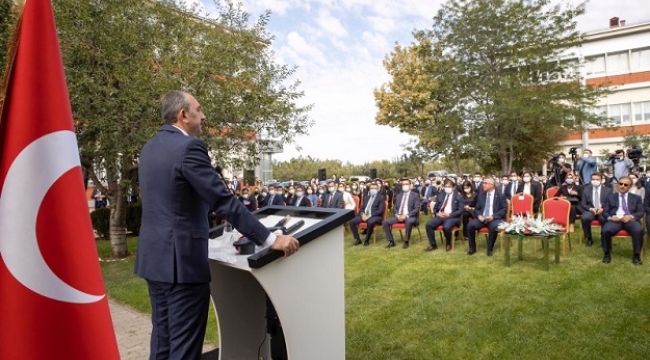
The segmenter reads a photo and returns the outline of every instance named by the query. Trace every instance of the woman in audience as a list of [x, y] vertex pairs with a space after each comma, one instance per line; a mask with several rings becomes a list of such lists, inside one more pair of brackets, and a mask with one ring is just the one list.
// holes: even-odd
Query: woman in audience
[[633, 173], [628, 176], [632, 179], [632, 185], [628, 193], [632, 193], [641, 196], [642, 199], [645, 199], [645, 190], [641, 181], [639, 181], [639, 178], [637, 174]]
[[470, 181], [464, 181], [462, 185], [462, 206], [464, 211], [461, 215], [461, 220], [463, 228], [463, 236], [468, 239], [467, 230], [467, 225], [476, 205], [476, 196], [473, 185]]
[[308, 199], [311, 201], [312, 207], [318, 207], [318, 199], [319, 199], [317, 190], [316, 192], [315, 190], [315, 186], [314, 185], [310, 185], [306, 187], [306, 191]]
[[574, 231], [574, 225], [579, 207], [580, 202], [582, 193], [582, 187], [575, 184], [575, 175], [571, 172], [566, 174], [565, 181], [559, 188], [559, 195], [567, 199], [571, 204], [569, 219], [569, 231], [572, 232]]
[[351, 193], [351, 189], [348, 187], [343, 183], [339, 183], [338, 186], [338, 190], [343, 196], [344, 205], [344, 209], [348, 209], [355, 210], [356, 208], [356, 204], [353, 198]]
[[322, 185], [318, 187], [318, 206], [321, 207], [322, 205], [323, 199], [326, 193], [326, 187]]
[[284, 203], [287, 205], [292, 204], [294, 200], [295, 194], [295, 189], [293, 185], [289, 185], [285, 194], [284, 199]]
[[541, 204], [542, 198], [542, 188], [540, 182], [534, 182], [533, 179], [532, 173], [528, 172], [524, 172], [522, 175], [523, 182], [518, 185], [517, 193], [526, 193], [532, 195], [534, 200], [533, 203], [533, 210], [535, 214], [539, 213], [539, 209]]

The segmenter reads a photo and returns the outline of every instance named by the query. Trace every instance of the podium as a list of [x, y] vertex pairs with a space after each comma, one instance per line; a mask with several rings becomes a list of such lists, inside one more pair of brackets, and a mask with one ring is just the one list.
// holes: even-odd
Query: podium
[[[211, 277], [210, 290], [217, 317], [219, 330], [219, 356], [220, 360], [269, 359], [276, 354], [277, 347], [286, 345], [287, 359], [333, 360], [345, 358], [344, 244], [343, 237], [343, 224], [353, 218], [354, 214], [351, 210], [274, 206], [268, 206], [253, 213], [265, 226], [270, 227], [287, 215], [291, 216], [288, 227], [303, 219], [306, 224], [293, 235], [302, 245], [298, 252], [287, 258], [282, 257], [284, 253], [266, 248], [252, 255], [236, 255], [233, 262], [209, 259]], [[284, 342], [272, 338], [267, 332], [267, 312], [270, 307], [276, 312], [281, 326]], [[223, 225], [211, 230], [210, 239], [223, 235]]]

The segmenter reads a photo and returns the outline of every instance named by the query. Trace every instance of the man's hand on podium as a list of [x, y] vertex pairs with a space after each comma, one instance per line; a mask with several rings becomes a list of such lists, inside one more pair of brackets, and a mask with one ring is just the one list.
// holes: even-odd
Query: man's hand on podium
[[300, 245], [297, 239], [292, 236], [288, 235], [278, 235], [275, 241], [270, 247], [275, 250], [283, 251], [286, 258], [299, 250]]

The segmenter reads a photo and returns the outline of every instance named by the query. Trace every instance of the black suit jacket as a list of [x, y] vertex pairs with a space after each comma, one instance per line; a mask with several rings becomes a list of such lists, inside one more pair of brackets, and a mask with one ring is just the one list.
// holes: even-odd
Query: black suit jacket
[[[420, 204], [420, 198], [418, 193], [414, 191], [410, 191], [410, 194], [408, 198], [408, 204], [406, 204], [407, 209], [408, 213], [408, 217], [413, 218], [419, 216]], [[404, 192], [400, 192], [396, 197], [394, 210], [396, 215], [399, 212], [402, 205], [402, 200], [406, 194]]]
[[211, 280], [208, 262], [208, 247], [209, 225], [205, 215], [210, 207], [220, 216], [224, 217], [243, 234], [257, 244], [261, 244], [266, 240], [270, 233], [226, 187], [212, 166], [206, 145], [199, 139], [185, 135], [178, 129], [170, 125], [163, 125], [158, 134], [146, 143], [142, 149], [139, 161], [139, 183], [142, 202], [142, 218], [135, 264], [135, 274], [149, 280], [170, 283], [207, 283]]
[[[493, 207], [492, 211], [492, 215], [496, 221], [496, 219], [505, 219], [508, 207], [507, 202], [506, 196], [496, 191], [494, 191]], [[478, 194], [477, 203], [474, 212], [474, 218], [477, 220], [479, 215], [483, 215], [484, 209], [486, 205], [487, 193], [483, 192], [484, 193]]]
[[257, 202], [255, 197], [250, 195], [248, 199], [244, 199], [243, 197], [240, 197], [240, 200], [245, 207], [250, 211], [252, 211], [256, 210], [257, 206]]
[[260, 207], [263, 207], [271, 205], [283, 205], [284, 203], [284, 199], [283, 195], [275, 193], [277, 194], [273, 195], [267, 195], [260, 205]]
[[298, 197], [295, 197], [293, 203], [290, 205], [292, 206], [311, 207], [311, 202], [308, 198], [307, 196], [303, 196], [304, 197], [301, 197], [299, 203], [298, 201]]
[[[583, 212], [588, 212], [592, 208], [594, 208], [593, 193], [593, 185], [588, 185], [583, 188], [582, 193], [580, 205]], [[600, 188], [600, 205], [604, 210], [604, 205], [608, 196], [612, 193], [612, 189], [601, 185]]]
[[[643, 200], [641, 197], [635, 194], [627, 193], [627, 206], [630, 214], [634, 216], [635, 220], [640, 221], [643, 215], [644, 215]], [[611, 216], [615, 216], [618, 209], [619, 205], [620, 194], [616, 193], [610, 193], [606, 199], [605, 204], [603, 208], [603, 215], [606, 219]]]
[[[514, 185], [515, 187], [515, 182], [512, 182], [512, 181], [507, 185], [505, 193], [507, 199], [510, 200], [511, 200], [512, 196], [512, 189]], [[520, 184], [524, 183], [520, 181], [517, 181], [516, 184], [515, 193], [519, 192], [518, 189]]]
[[[386, 199], [382, 194], [378, 193], [375, 197], [371, 207], [371, 211], [370, 216], [378, 216], [382, 218]], [[371, 197], [369, 194], [368, 196], [364, 201], [363, 205], [359, 208], [359, 215], [363, 213], [368, 205], [368, 203]]]
[[[332, 194], [333, 193], [328, 193], [324, 195], [322, 205], [323, 208], [337, 208], [341, 209], [344, 208], [344, 204], [343, 197], [341, 193], [337, 191], [336, 191]], [[330, 206], [329, 202], [330, 204], [330, 199], [333, 195], [333, 198]]]
[[[447, 201], [451, 201], [451, 209], [450, 218], [455, 218], [460, 217], [464, 210], [464, 203], [461, 194], [455, 191], [451, 191], [453, 192], [448, 195], [452, 197]], [[447, 195], [444, 191], [438, 194], [435, 206], [434, 207], [434, 215], [443, 210], [442, 207], [443, 204]]]
[[[542, 195], [541, 184], [537, 182], [531, 180], [530, 185], [530, 195], [532, 195], [534, 199], [533, 208], [533, 209], [536, 214], [539, 210], [540, 205], [542, 200]], [[517, 194], [523, 192], [525, 184], [524, 182], [520, 182], [517, 190]]]

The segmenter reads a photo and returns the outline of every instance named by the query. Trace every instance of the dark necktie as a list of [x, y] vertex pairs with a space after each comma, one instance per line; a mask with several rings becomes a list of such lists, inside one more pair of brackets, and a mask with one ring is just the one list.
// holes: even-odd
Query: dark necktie
[[448, 201], [449, 197], [449, 194], [446, 194], [446, 196], [439, 211], [442, 212], [444, 212], [444, 210]]
[[624, 215], [630, 215], [629, 209], [628, 208], [626, 199], [625, 195], [622, 194], [621, 196], [621, 200], [622, 208], [624, 212]]
[[334, 193], [331, 193], [329, 199], [328, 204], [328, 208], [330, 208], [332, 204], [333, 196], [334, 198]]

